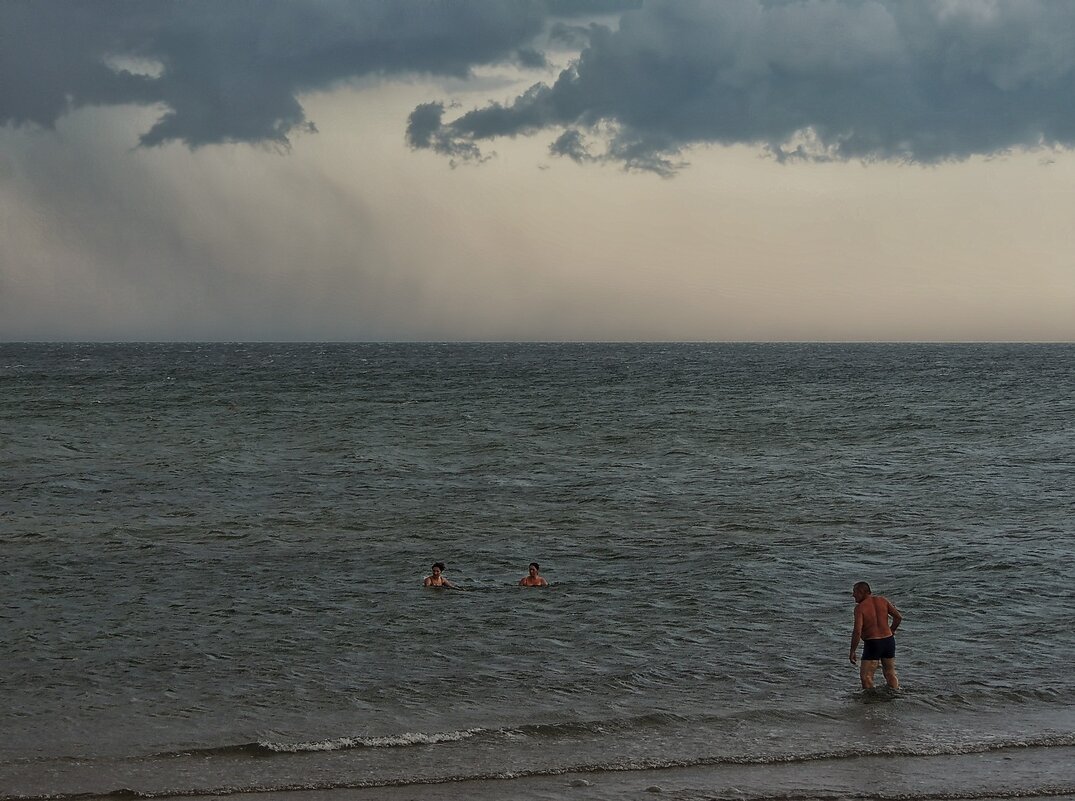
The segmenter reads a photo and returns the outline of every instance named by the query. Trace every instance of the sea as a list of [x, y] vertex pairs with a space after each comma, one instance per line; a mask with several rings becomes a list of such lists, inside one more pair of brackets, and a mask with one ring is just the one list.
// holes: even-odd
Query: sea
[[[0, 801], [245, 797], [281, 801], [456, 799], [823, 801], [1075, 798], [1075, 345], [1007, 344], [36, 344], [0, 343]], [[863, 579], [902, 610], [896, 659], [902, 690], [863, 690], [849, 655], [854, 583]], [[539, 563], [548, 588], [518, 587], [531, 560]], [[436, 560], [457, 590], [422, 587]]]

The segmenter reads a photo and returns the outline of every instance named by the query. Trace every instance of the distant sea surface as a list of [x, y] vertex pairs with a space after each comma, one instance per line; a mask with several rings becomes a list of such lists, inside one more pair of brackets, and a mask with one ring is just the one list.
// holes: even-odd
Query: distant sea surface
[[[811, 799], [1075, 798], [1075, 347], [1039, 345], [0, 344], [0, 799], [252, 795], [276, 799]], [[906, 616], [897, 636], [902, 692], [862, 691], [848, 657], [853, 583], [864, 578]], [[424, 589], [420, 582], [437, 559], [460, 591]], [[533, 560], [552, 586], [538, 590], [516, 586]]]

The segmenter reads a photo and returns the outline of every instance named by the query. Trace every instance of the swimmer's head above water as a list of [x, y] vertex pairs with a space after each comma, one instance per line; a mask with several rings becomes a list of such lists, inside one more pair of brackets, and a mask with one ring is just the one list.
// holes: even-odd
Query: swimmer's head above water
[[547, 586], [548, 582], [544, 578], [539, 575], [540, 567], [537, 562], [530, 562], [528, 569], [528, 575], [522, 578], [519, 582], [520, 586], [536, 586], [540, 587]]

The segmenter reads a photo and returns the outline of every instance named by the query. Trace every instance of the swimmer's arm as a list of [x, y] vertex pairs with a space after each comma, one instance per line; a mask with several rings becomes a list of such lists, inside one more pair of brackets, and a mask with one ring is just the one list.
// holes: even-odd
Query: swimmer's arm
[[430, 577], [426, 577], [423, 581], [423, 586], [427, 586], [425, 587], [431, 586], [432, 582], [431, 578]]

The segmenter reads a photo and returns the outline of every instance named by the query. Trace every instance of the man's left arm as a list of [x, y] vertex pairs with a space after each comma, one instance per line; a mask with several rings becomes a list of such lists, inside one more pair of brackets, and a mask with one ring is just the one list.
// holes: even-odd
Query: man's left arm
[[891, 631], [895, 633], [902, 621], [902, 616], [898, 609], [890, 602], [887, 602], [887, 611], [892, 620], [890, 627]]

